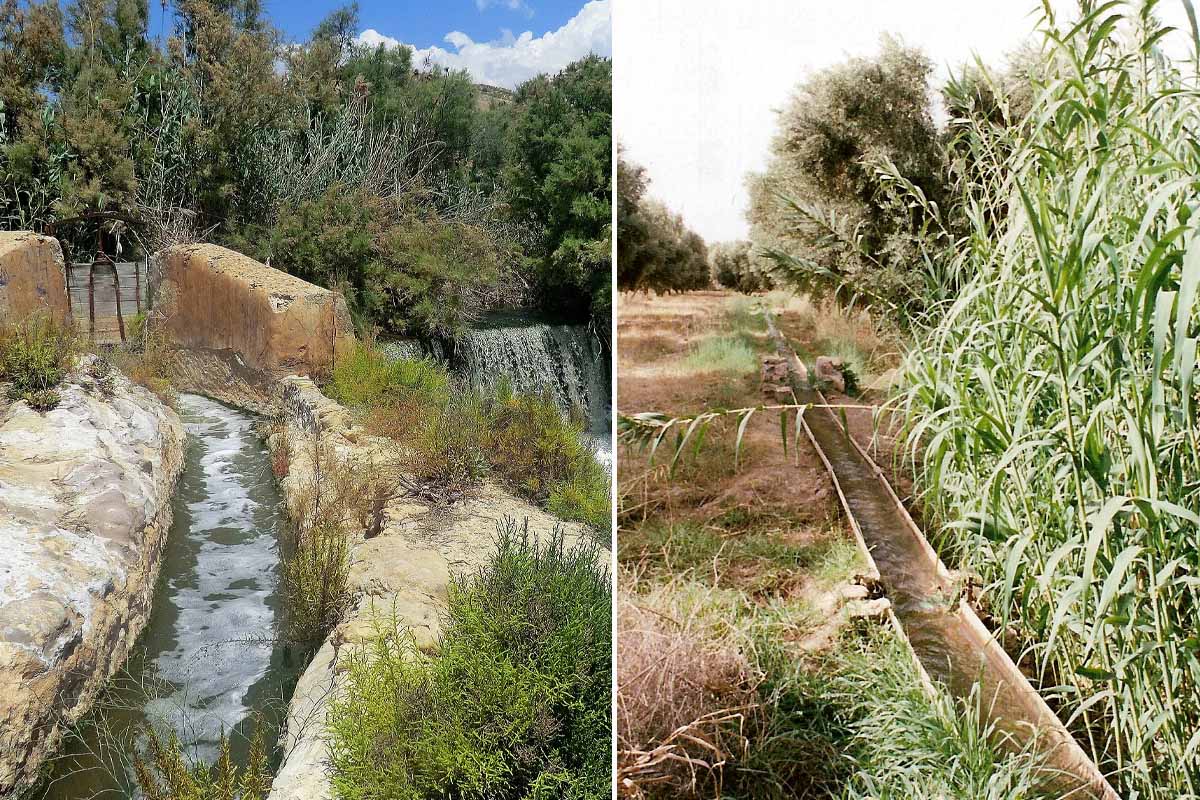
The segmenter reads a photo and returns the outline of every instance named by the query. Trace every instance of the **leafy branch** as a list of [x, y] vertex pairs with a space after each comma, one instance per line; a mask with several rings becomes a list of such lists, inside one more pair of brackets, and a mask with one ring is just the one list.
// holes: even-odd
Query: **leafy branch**
[[[618, 413], [617, 428], [618, 441], [640, 452], [648, 451], [651, 462], [665, 441], [671, 440], [672, 453], [668, 471], [672, 476], [680, 459], [690, 444], [693, 456], [700, 452], [711, 424], [716, 420], [733, 417], [736, 421], [735, 470], [739, 465], [743, 440], [750, 421], [757, 412], [780, 411], [780, 433], [785, 455], [788, 451], [789, 437], [797, 448], [802, 429], [803, 415], [811, 408], [835, 408], [829, 404], [807, 403], [782, 403], [729, 409], [717, 408], [707, 410], [693, 416], [673, 416], [667, 413], [651, 411], [628, 415]], [[837, 405], [837, 410], [843, 411], [848, 408], [871, 408], [863, 405]]]

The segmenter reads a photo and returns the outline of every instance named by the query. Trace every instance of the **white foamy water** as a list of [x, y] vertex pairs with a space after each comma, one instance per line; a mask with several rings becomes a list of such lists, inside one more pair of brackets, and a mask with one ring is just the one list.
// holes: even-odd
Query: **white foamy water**
[[278, 507], [264, 500], [271, 480], [265, 448], [253, 430], [254, 418], [197, 395], [180, 395], [178, 409], [190, 436], [188, 456], [179, 489], [181, 502], [176, 507], [175, 533], [186, 531], [187, 546], [174, 553], [164, 568], [167, 583], [160, 597], [163, 608], [151, 653], [154, 675], [175, 688], [146, 707], [149, 715], [170, 724], [194, 755], [211, 761], [220, 736], [251, 715], [249, 691], [269, 670], [277, 621], [275, 594], [278, 581]]

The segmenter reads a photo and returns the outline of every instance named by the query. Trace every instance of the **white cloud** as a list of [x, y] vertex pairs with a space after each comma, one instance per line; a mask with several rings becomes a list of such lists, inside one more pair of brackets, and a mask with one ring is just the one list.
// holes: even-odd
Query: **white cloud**
[[[443, 39], [453, 50], [435, 46], [422, 49], [414, 48], [414, 63], [419, 64], [427, 58], [432, 62], [454, 69], [466, 69], [477, 82], [512, 88], [540, 73], [554, 73], [576, 60], [592, 53], [609, 57], [612, 51], [611, 0], [591, 0], [570, 20], [560, 28], [537, 37], [529, 30], [515, 36], [506, 29], [499, 41], [477, 43], [462, 31], [451, 31]], [[369, 28], [358, 35], [357, 41], [370, 46], [385, 45], [391, 47], [399, 46], [401, 42]], [[476, 0], [485, 4], [496, 0]], [[501, 0], [511, 7], [512, 0]]]

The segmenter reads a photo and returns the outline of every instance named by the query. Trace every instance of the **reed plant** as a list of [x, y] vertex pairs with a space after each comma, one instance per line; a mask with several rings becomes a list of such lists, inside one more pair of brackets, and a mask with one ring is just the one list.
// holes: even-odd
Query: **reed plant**
[[[1046, 4], [1040, 24], [1041, 55], [1031, 111], [1016, 124], [999, 124], [968, 114], [952, 121], [956, 150], [973, 161], [968, 184], [960, 187], [969, 231], [937, 263], [939, 276], [962, 290], [936, 311], [924, 342], [906, 361], [910, 453], [943, 554], [984, 577], [991, 612], [1022, 649], [1045, 695], [1124, 796], [1150, 800], [1200, 797], [1200, 639], [1196, 626], [1199, 604], [1200, 452], [1196, 402], [1200, 221], [1195, 215], [1200, 158], [1197, 62], [1173, 62], [1159, 49], [1171, 32], [1156, 20], [1157, 2], [1083, 1], [1079, 20], [1063, 24]], [[1193, 46], [1198, 41], [1192, 4], [1185, 0]]]

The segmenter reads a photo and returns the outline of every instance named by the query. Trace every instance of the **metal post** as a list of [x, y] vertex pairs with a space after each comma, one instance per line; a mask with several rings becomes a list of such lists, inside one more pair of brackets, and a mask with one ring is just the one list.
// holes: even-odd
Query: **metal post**
[[126, 342], [125, 328], [121, 308], [121, 303], [118, 265], [112, 261], [113, 277], [115, 291], [116, 313], [118, 323], [120, 339], [122, 343]]
[[95, 316], [95, 282], [94, 278], [95, 262], [94, 259], [89, 267], [88, 293], [89, 309], [89, 340], [93, 345], [95, 342], [95, 327], [96, 323]]

